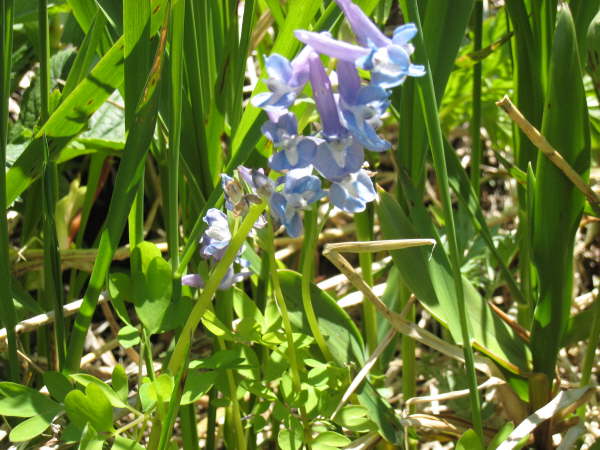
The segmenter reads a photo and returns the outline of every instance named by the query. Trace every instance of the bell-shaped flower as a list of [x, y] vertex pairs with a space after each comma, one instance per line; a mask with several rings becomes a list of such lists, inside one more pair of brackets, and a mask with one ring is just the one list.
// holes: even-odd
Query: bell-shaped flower
[[381, 125], [381, 117], [389, 105], [389, 93], [384, 89], [375, 85], [361, 86], [358, 74], [353, 64], [346, 61], [338, 61], [337, 68], [340, 95], [339, 106], [341, 114], [342, 123], [363, 146], [372, 151], [385, 151], [391, 147], [390, 143], [378, 136], [375, 129]]
[[371, 179], [366, 171], [362, 169], [346, 176], [342, 179], [332, 184], [329, 191], [329, 197], [332, 204], [340, 209], [349, 213], [357, 213], [365, 210], [366, 204], [376, 199], [376, 193]]
[[349, 0], [336, 0], [346, 17], [360, 44], [359, 46], [336, 40], [329, 36], [303, 30], [296, 30], [295, 35], [302, 42], [310, 46], [318, 52], [353, 63], [358, 67], [372, 72], [371, 83], [387, 89], [403, 84], [407, 76], [419, 77], [424, 75], [425, 71], [422, 65], [411, 64], [410, 57], [415, 50], [409, 42], [417, 33], [417, 27], [411, 23], [400, 26], [394, 32], [392, 39], [385, 36], [360, 8]]
[[264, 135], [273, 142], [274, 146], [282, 149], [270, 158], [269, 163], [270, 167], [275, 170], [280, 172], [305, 167], [313, 163], [315, 157], [317, 145], [313, 138], [301, 136], [297, 134], [298, 127], [296, 118], [293, 113], [287, 113], [279, 116], [276, 120], [270, 120], [264, 123], [261, 129]]
[[200, 252], [203, 257], [217, 261], [222, 258], [230, 242], [232, 237], [227, 217], [223, 212], [215, 208], [211, 208], [207, 212], [203, 220], [208, 226], [203, 235], [201, 241], [201, 248]]
[[310, 77], [315, 103], [320, 115], [322, 126], [322, 135], [324, 139], [318, 146], [314, 163], [315, 168], [326, 178], [332, 180], [339, 178], [359, 170], [364, 161], [364, 152], [362, 146], [341, 124], [338, 111], [338, 106], [333, 95], [330, 80], [317, 54], [312, 54], [309, 59], [310, 67]]
[[285, 177], [284, 188], [282, 192], [275, 192], [271, 197], [270, 203], [272, 215], [285, 227], [289, 236], [293, 237], [297, 237], [301, 235], [303, 231], [302, 218], [300, 214], [301, 211], [307, 209], [309, 205], [317, 201], [327, 194], [321, 188], [321, 182], [318, 177], [311, 175], [307, 175], [306, 169], [298, 169], [289, 172]]
[[305, 47], [291, 62], [288, 59], [278, 54], [273, 54], [265, 58], [265, 65], [269, 78], [265, 81], [269, 91], [260, 93], [254, 96], [251, 101], [254, 106], [270, 111], [276, 111], [289, 108], [294, 102], [297, 96], [308, 80], [308, 63], [307, 58], [312, 51], [309, 47]]
[[[226, 290], [230, 288], [235, 284], [244, 280], [250, 276], [252, 272], [248, 270], [243, 270], [239, 273], [235, 273], [232, 267], [230, 267], [219, 284], [218, 290]], [[196, 288], [204, 288], [205, 282], [202, 276], [198, 274], [188, 274], [181, 277], [182, 284], [188, 286]]]

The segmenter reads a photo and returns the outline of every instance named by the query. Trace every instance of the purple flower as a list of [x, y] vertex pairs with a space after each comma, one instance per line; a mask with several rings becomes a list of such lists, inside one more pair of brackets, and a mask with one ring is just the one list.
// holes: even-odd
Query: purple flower
[[373, 85], [361, 87], [358, 74], [353, 64], [346, 61], [338, 61], [337, 70], [339, 82], [340, 96], [339, 106], [343, 124], [362, 145], [371, 151], [384, 151], [390, 148], [390, 143], [378, 136], [375, 129], [381, 125], [381, 117], [389, 105], [389, 93], [379, 86]]
[[[224, 276], [221, 282], [218, 287], [218, 290], [226, 290], [230, 288], [235, 284], [246, 279], [251, 275], [251, 271], [245, 270], [239, 273], [235, 273], [232, 267], [230, 267]], [[203, 288], [205, 284], [204, 280], [201, 275], [197, 274], [189, 274], [182, 277], [182, 284], [188, 286], [199, 288]]]
[[331, 202], [340, 209], [349, 213], [355, 213], [365, 211], [366, 204], [376, 199], [376, 193], [372, 181], [365, 170], [362, 170], [348, 175], [341, 180], [331, 185], [329, 195]]
[[296, 30], [295, 35], [302, 42], [312, 47], [318, 52], [346, 61], [354, 63], [358, 67], [372, 72], [371, 79], [372, 83], [386, 89], [394, 87], [403, 83], [407, 76], [419, 77], [425, 75], [424, 66], [411, 64], [410, 57], [415, 50], [409, 42], [417, 33], [417, 27], [411, 23], [398, 27], [394, 32], [392, 39], [386, 37], [362, 11], [359, 7], [348, 0], [336, 0], [345, 15], [361, 46], [354, 45], [341, 41], [336, 40], [328, 36], [303, 30]]
[[203, 220], [208, 226], [202, 237], [201, 244], [201, 254], [203, 257], [217, 261], [222, 258], [230, 242], [232, 236], [229, 228], [229, 224], [226, 215], [218, 209], [212, 208], [207, 211], [207, 213]]
[[314, 162], [315, 168], [326, 178], [332, 181], [341, 178], [350, 173], [358, 171], [364, 162], [364, 152], [361, 146], [341, 123], [339, 118], [338, 107], [334, 98], [329, 77], [327, 75], [318, 55], [314, 54], [309, 57], [310, 69], [310, 78], [316, 105], [319, 112], [322, 124], [322, 134], [325, 140], [319, 144]]
[[289, 236], [293, 237], [297, 237], [301, 235], [303, 230], [302, 220], [300, 212], [308, 207], [311, 203], [315, 202], [327, 194], [321, 188], [321, 183], [320, 179], [312, 175], [307, 175], [307, 169], [298, 169], [290, 171], [285, 177], [284, 186], [283, 191], [273, 193], [270, 201], [271, 211], [272, 215], [284, 225]]
[[309, 47], [305, 47], [291, 62], [288, 59], [278, 54], [273, 54], [265, 58], [265, 65], [269, 78], [265, 81], [270, 92], [262, 92], [253, 97], [251, 101], [254, 106], [262, 108], [268, 111], [276, 111], [289, 108], [294, 102], [298, 94], [302, 90], [308, 79], [308, 65], [307, 60], [308, 56], [312, 51]]
[[280, 172], [305, 167], [313, 163], [316, 152], [316, 144], [312, 138], [302, 136], [298, 136], [297, 131], [298, 127], [296, 118], [293, 113], [287, 113], [278, 117], [276, 121], [271, 120], [264, 123], [261, 129], [264, 135], [273, 142], [274, 146], [282, 149], [270, 158], [269, 164], [272, 169]]

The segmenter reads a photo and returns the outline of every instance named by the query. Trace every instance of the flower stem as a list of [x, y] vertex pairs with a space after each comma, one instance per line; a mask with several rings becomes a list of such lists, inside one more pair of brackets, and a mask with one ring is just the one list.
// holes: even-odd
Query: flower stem
[[311, 209], [305, 212], [305, 217], [304, 221], [305, 229], [305, 236], [302, 259], [302, 278], [301, 285], [302, 301], [307, 320], [313, 336], [324, 357], [328, 361], [333, 361], [333, 358], [325, 340], [319, 328], [317, 318], [313, 309], [310, 290], [311, 282], [314, 276], [312, 255], [315, 253], [319, 232], [319, 228], [317, 224], [318, 215], [317, 210], [317, 203]]

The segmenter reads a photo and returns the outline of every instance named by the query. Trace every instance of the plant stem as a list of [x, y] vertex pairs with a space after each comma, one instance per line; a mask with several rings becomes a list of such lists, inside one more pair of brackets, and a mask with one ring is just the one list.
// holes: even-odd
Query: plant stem
[[6, 174], [5, 168], [9, 118], [8, 107], [10, 92], [10, 78], [11, 72], [14, 4], [12, 0], [3, 0], [1, 14], [1, 45], [0, 71], [2, 78], [0, 84], [0, 163], [3, 167], [0, 171], [0, 277], [3, 281], [0, 285], [0, 305], [2, 312], [2, 320], [7, 330], [8, 353], [10, 378], [14, 381], [19, 381], [20, 366], [17, 354], [16, 337], [14, 329], [16, 322], [16, 314], [13, 302], [10, 279], [9, 246], [9, 239], [7, 219], [6, 188]]
[[195, 330], [221, 282], [230, 266], [236, 258], [238, 252], [254, 225], [256, 221], [267, 205], [264, 202], [260, 204], [252, 206], [239, 228], [238, 232], [233, 236], [227, 249], [223, 257], [215, 267], [207, 281], [205, 286], [183, 327], [181, 334], [176, 344], [170, 359], [168, 366], [169, 371], [173, 374], [178, 372], [185, 361], [194, 330]]
[[438, 181], [441, 200], [443, 205], [451, 262], [456, 293], [467, 376], [467, 382], [470, 390], [471, 412], [474, 429], [483, 444], [484, 440], [479, 394], [477, 388], [477, 379], [474, 366], [474, 357], [467, 319], [458, 247], [450, 194], [446, 164], [444, 157], [443, 137], [440, 125], [432, 75], [422, 34], [422, 30], [418, 7], [416, 0], [407, 0], [410, 19], [415, 22], [419, 30], [415, 38], [415, 42], [417, 49], [423, 57], [427, 75], [418, 81], [418, 90], [421, 104], [425, 119], [433, 163]]
[[315, 254], [319, 232], [319, 228], [317, 224], [318, 216], [317, 203], [311, 209], [305, 212], [305, 220], [304, 218], [305, 227], [302, 263], [302, 274], [301, 289], [303, 306], [310, 329], [313, 336], [325, 359], [329, 361], [333, 361], [332, 355], [327, 346], [327, 344], [319, 328], [318, 321], [313, 308], [312, 304], [310, 288], [314, 275], [313, 264], [314, 258], [311, 256]]
[[285, 301], [281, 288], [277, 271], [277, 266], [275, 258], [274, 235], [272, 221], [269, 217], [267, 228], [268, 235], [264, 242], [265, 250], [269, 255], [271, 260], [270, 267], [273, 292], [275, 300], [280, 312], [288, 344], [288, 355], [290, 359], [291, 376], [294, 390], [299, 394], [301, 387], [300, 369], [293, 339], [292, 328], [288, 313], [287, 307]]
[[[372, 354], [378, 344], [377, 329], [377, 318], [375, 309], [372, 303], [368, 302], [362, 302], [363, 322], [363, 326], [369, 354]], [[365, 211], [355, 215], [356, 231], [358, 240], [363, 241], [373, 241], [373, 207], [370, 203]], [[373, 286], [372, 262], [373, 258], [372, 253], [359, 253], [359, 261], [362, 276], [367, 285]]]
[[[473, 88], [472, 92], [473, 114], [471, 120], [471, 143], [472, 147], [471, 158], [471, 183], [478, 199], [480, 195], [480, 167], [482, 155], [480, 131], [481, 127], [481, 104], [482, 82], [482, 62], [480, 61], [473, 66]], [[473, 11], [475, 20], [474, 27], [474, 35], [473, 50], [476, 54], [482, 47], [483, 9], [483, 0], [476, 0]]]

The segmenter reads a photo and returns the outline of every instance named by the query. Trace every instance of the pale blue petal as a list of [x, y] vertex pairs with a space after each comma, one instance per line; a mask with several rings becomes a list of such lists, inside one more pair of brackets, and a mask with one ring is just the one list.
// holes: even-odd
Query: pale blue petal
[[395, 45], [404, 45], [408, 44], [408, 42], [414, 38], [418, 31], [416, 25], [413, 23], [408, 23], [397, 27], [394, 31], [392, 41]]
[[348, 0], [336, 0], [336, 2], [340, 7], [344, 13], [346, 18], [350, 24], [352, 30], [361, 44], [366, 46], [370, 43], [378, 47], [384, 47], [390, 44], [390, 39], [386, 37], [368, 17], [364, 13], [359, 7]]
[[303, 30], [296, 30], [294, 33], [297, 39], [313, 48], [317, 52], [342, 60], [353, 62], [358, 59], [367, 55], [370, 53], [370, 49], [354, 45], [341, 41], [336, 40], [326, 35], [319, 33], [311, 32]]

